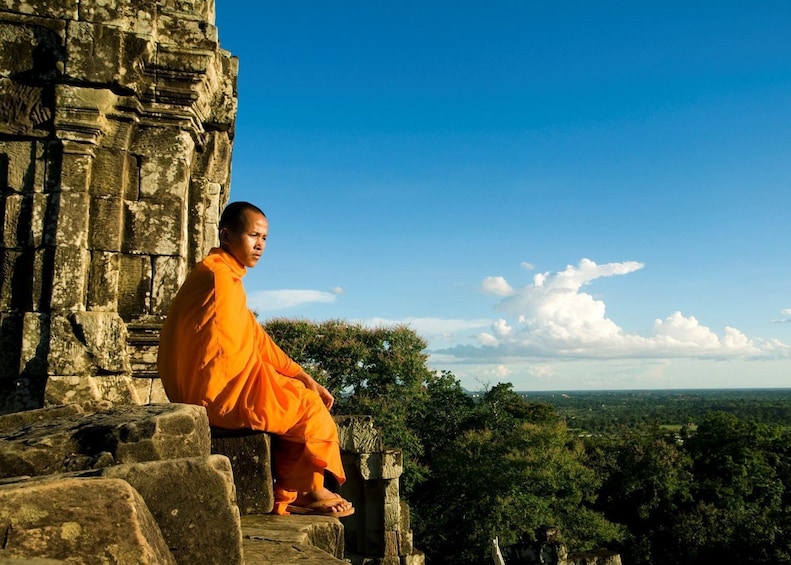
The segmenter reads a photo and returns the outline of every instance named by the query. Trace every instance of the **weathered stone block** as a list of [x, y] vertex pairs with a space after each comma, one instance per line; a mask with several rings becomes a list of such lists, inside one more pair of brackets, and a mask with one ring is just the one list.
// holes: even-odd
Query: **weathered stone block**
[[[60, 192], [74, 192], [83, 193], [88, 192], [90, 184], [93, 158], [90, 154], [82, 153], [70, 153], [64, 152], [61, 159], [61, 173]], [[76, 99], [73, 103], [88, 104], [89, 99], [97, 96], [88, 89], [80, 89], [64, 87], [58, 90], [62, 93], [61, 98]], [[94, 116], [98, 117], [99, 111], [92, 107]], [[66, 104], [67, 100], [60, 100], [61, 104]], [[84, 94], [88, 100], [81, 100]], [[84, 117], [88, 119], [88, 113]]]
[[173, 200], [184, 201], [187, 197], [192, 157], [195, 150], [195, 142], [190, 133], [177, 128], [140, 128], [134, 147], [134, 153], [141, 156], [140, 171], [140, 198]]
[[114, 312], [91, 312], [77, 311], [53, 315], [50, 321], [50, 338], [48, 362], [51, 375], [76, 375], [117, 374], [129, 372], [128, 356], [124, 347], [118, 347], [118, 343], [126, 343], [126, 326], [120, 317]]
[[9, 430], [16, 428], [21, 428], [36, 423], [48, 421], [66, 416], [79, 415], [84, 414], [84, 409], [79, 404], [66, 404], [62, 405], [1, 415], [0, 416], [0, 431]]
[[[71, 21], [68, 27], [67, 61], [66, 74], [73, 80], [89, 82], [94, 81], [109, 84], [117, 84], [126, 88], [135, 89], [141, 88], [153, 80], [144, 76], [143, 70], [148, 63], [154, 59], [155, 44], [151, 35], [146, 32], [142, 35], [128, 33], [127, 26], [102, 25], [95, 22], [77, 22]], [[147, 27], [147, 20], [141, 20], [146, 22], [141, 28]]]
[[216, 27], [196, 17], [188, 18], [183, 13], [171, 15], [162, 11], [157, 20], [157, 38], [160, 43], [176, 45], [193, 49], [203, 49], [214, 51], [218, 48], [218, 33]]
[[160, 256], [154, 258], [153, 265], [153, 290], [150, 307], [150, 313], [155, 316], [160, 316], [164, 317], [167, 313], [171, 303], [186, 275], [186, 263], [180, 256]]
[[82, 415], [65, 416], [12, 429], [0, 430], [0, 478], [28, 475], [33, 476], [106, 467], [112, 465], [188, 457], [205, 457], [210, 455], [210, 437], [207, 415], [202, 407], [180, 404], [115, 407], [112, 412], [100, 412]]
[[134, 383], [134, 379], [129, 376], [59, 376], [55, 375], [48, 377], [45, 387], [44, 400], [45, 407], [66, 403], [77, 403], [84, 406], [90, 410], [105, 410], [115, 406], [138, 405], [143, 404], [142, 400], [138, 395], [138, 390]]
[[[121, 219], [120, 202], [125, 198], [133, 200], [137, 199], [137, 171], [136, 160], [124, 150], [119, 150], [107, 148], [97, 154], [95, 159], [91, 177], [91, 193], [94, 197], [111, 199], [115, 203], [110, 210], [116, 211], [119, 224]], [[112, 214], [106, 217], [112, 221], [116, 219], [116, 215]], [[102, 209], [97, 209], [98, 213]]]
[[68, 559], [69, 563], [133, 563], [163, 565], [175, 563], [160, 530], [142, 498], [127, 482], [117, 479], [87, 478], [68, 478], [63, 480], [28, 484], [0, 485], [0, 522], [11, 535], [6, 535], [3, 547], [3, 556], [9, 558], [49, 557], [61, 559]]
[[34, 193], [26, 193], [22, 194], [8, 194], [5, 200], [5, 213], [3, 231], [3, 246], [11, 248], [24, 249], [37, 248], [43, 245], [51, 245], [55, 242], [56, 223], [48, 221], [48, 210], [58, 205], [52, 194]]
[[225, 565], [243, 564], [242, 541], [239, 509], [236, 504], [231, 464], [225, 456], [212, 455], [208, 457], [174, 459], [106, 467], [99, 472], [102, 477], [122, 479], [130, 484], [141, 495], [158, 525], [167, 544], [179, 564], [189, 565], [199, 563], [221, 563]]
[[185, 228], [181, 201], [165, 198], [155, 201], [151, 200], [131, 201], [125, 201], [125, 220], [124, 251], [133, 254], [168, 255], [180, 255]]
[[121, 254], [119, 258], [118, 309], [119, 315], [127, 322], [148, 314], [150, 309], [150, 298], [152, 279], [152, 266], [150, 257]]
[[23, 322], [21, 339], [20, 362], [19, 370], [22, 374], [46, 376], [47, 372], [47, 355], [49, 348], [49, 315], [32, 312], [25, 312], [23, 316]]
[[230, 178], [230, 168], [232, 153], [232, 142], [227, 131], [214, 131], [209, 133], [206, 145], [203, 151], [195, 154], [196, 159], [193, 171], [193, 179], [200, 177], [209, 183], [215, 183], [220, 186], [229, 184]]
[[57, 217], [52, 219], [56, 227], [55, 240], [58, 246], [77, 247], [85, 247], [87, 243], [90, 200], [88, 192], [61, 192], [53, 194], [49, 198], [57, 198]]
[[93, 251], [91, 257], [86, 307], [92, 311], [116, 311], [118, 295], [118, 286], [120, 274], [119, 267], [119, 254], [111, 252]]
[[228, 458], [233, 469], [233, 475], [236, 488], [237, 504], [242, 515], [255, 514], [265, 514], [271, 512], [274, 504], [273, 483], [271, 468], [271, 442], [269, 434], [250, 430], [225, 430], [212, 427], [211, 449], [213, 453], [224, 455]]
[[386, 501], [384, 504], [384, 529], [386, 530], [399, 531], [401, 524], [401, 500], [396, 500], [394, 501]]
[[[5, 0], [0, 25], [0, 35], [3, 39], [3, 48], [0, 52], [0, 75], [5, 76], [27, 75], [29, 80], [51, 79], [63, 70], [62, 63], [65, 58], [64, 40], [65, 32], [65, 22], [57, 16], [46, 18], [33, 16], [47, 14], [48, 9], [31, 11], [31, 6], [43, 2], [33, 2]], [[57, 10], [66, 3], [61, 3], [51, 7]], [[41, 53], [48, 53], [49, 57], [41, 57]], [[4, 10], [11, 12], [18, 11], [18, 14], [9, 13]], [[8, 6], [10, 2], [13, 6]]]
[[210, 249], [218, 245], [218, 234], [219, 212], [222, 208], [222, 187], [217, 183], [212, 183], [203, 178], [193, 178], [190, 187], [190, 205], [188, 213], [188, 221], [190, 225], [195, 226], [187, 235], [189, 242], [189, 258], [190, 264], [195, 264], [204, 258]]
[[30, 307], [33, 303], [32, 292], [31, 284], [23, 285], [20, 281], [22, 273], [28, 273], [33, 269], [34, 255], [31, 251], [23, 252], [6, 249], [0, 249], [0, 309], [7, 311], [17, 309], [22, 305]]
[[90, 229], [88, 235], [88, 244], [93, 251], [110, 251], [117, 252], [121, 250], [123, 229], [123, 214], [124, 206], [123, 201], [120, 197], [108, 196], [96, 196], [91, 198], [90, 211]]
[[154, 22], [161, 0], [137, 0], [133, 2], [79, 2], [79, 17], [71, 19], [123, 28], [132, 34], [150, 36], [154, 35]]
[[366, 480], [385, 479], [391, 479], [400, 477], [403, 472], [402, 455], [401, 451], [392, 449], [373, 453], [360, 453], [358, 460], [358, 464], [362, 478]]
[[61, 0], [54, 4], [48, 0], [3, 0], [3, 7], [10, 12], [16, 12], [22, 14], [28, 14], [32, 15], [45, 14], [52, 18], [69, 19], [77, 19], [77, 8], [80, 0]]
[[[300, 554], [306, 553], [311, 544], [325, 552], [323, 563], [336, 563], [334, 558], [342, 559], [344, 552], [344, 527], [338, 519], [328, 517], [292, 515], [287, 517], [267, 514], [265, 515], [242, 515], [241, 521], [245, 535], [245, 555], [248, 563], [270, 562], [275, 563], [285, 563], [300, 560]], [[296, 546], [301, 550], [286, 556], [279, 556], [277, 547], [266, 542], [275, 542], [279, 545]], [[265, 549], [259, 553], [256, 546], [263, 546]], [[278, 555], [280, 559], [275, 559], [273, 555]], [[259, 560], [253, 559], [256, 555]]]
[[83, 309], [86, 301], [89, 253], [85, 247], [76, 247], [56, 246], [54, 250], [53, 270], [50, 303], [51, 310], [76, 310]]
[[390, 503], [400, 502], [400, 488], [399, 481], [395, 479], [390, 480], [386, 480], [382, 481], [385, 485], [384, 500], [385, 504]]
[[[44, 186], [43, 175], [44, 164], [42, 160], [43, 145], [39, 142], [23, 141], [0, 141], [0, 165], [0, 181], [5, 196], [11, 193], [31, 193], [37, 191], [42, 191]], [[0, 78], [0, 99], [12, 95], [7, 91], [10, 86], [7, 80]], [[0, 102], [0, 123], [2, 123], [2, 103], [11, 103], [12, 99], [6, 98], [4, 102]], [[7, 118], [12, 119], [13, 115]]]

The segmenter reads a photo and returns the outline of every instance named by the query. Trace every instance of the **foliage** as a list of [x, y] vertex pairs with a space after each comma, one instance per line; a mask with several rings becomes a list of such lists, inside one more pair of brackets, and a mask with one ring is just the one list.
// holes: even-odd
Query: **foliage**
[[590, 508], [596, 492], [596, 476], [582, 464], [579, 444], [569, 442], [565, 425], [555, 412], [545, 406], [528, 404], [512, 391], [510, 383], [489, 390], [466, 419], [467, 429], [426, 450], [433, 455], [428, 464], [430, 476], [417, 490], [414, 526], [421, 539], [448, 563], [478, 563], [486, 552], [489, 541], [496, 536], [504, 546], [526, 538], [533, 538], [536, 528], [543, 524], [559, 525], [567, 541], [576, 547], [591, 547], [619, 536], [618, 530]]
[[620, 551], [624, 563], [686, 565], [714, 562], [742, 564], [791, 563], [791, 395], [746, 391], [742, 405], [730, 391], [701, 393], [648, 391], [627, 393], [519, 394], [508, 383], [495, 385], [475, 400], [450, 372], [435, 373], [426, 367], [425, 342], [406, 326], [368, 328], [340, 321], [319, 323], [279, 319], [268, 322], [265, 327], [280, 346], [335, 394], [338, 413], [372, 415], [387, 444], [403, 450], [405, 466], [402, 490], [410, 505], [416, 546], [427, 552], [429, 560], [462, 564], [485, 562], [490, 540], [497, 535], [503, 546], [533, 537], [536, 527], [547, 524], [559, 527], [568, 546], [576, 551], [603, 545]]
[[603, 481], [597, 506], [607, 517], [628, 526], [629, 535], [620, 551], [625, 562], [640, 564], [644, 563], [693, 564], [716, 562], [761, 564], [788, 562], [791, 558], [791, 523], [789, 519], [789, 437], [779, 427], [743, 421], [731, 414], [715, 412], [704, 416], [697, 428], [685, 428], [678, 437], [658, 427], [588, 441], [587, 460], [590, 466], [598, 470]]
[[417, 546], [447, 563], [479, 563], [488, 552], [489, 541], [497, 535], [504, 544], [532, 536], [540, 524], [559, 525], [569, 543], [580, 548], [591, 547], [619, 537], [620, 531], [593, 509], [598, 477], [583, 465], [581, 443], [570, 440], [565, 424], [554, 409], [544, 404], [528, 403], [513, 391], [511, 384], [496, 385], [477, 403], [450, 372], [437, 373], [426, 368], [425, 342], [411, 330], [403, 326], [373, 329], [338, 321], [315, 323], [280, 319], [267, 322], [266, 329], [286, 352], [328, 386], [338, 399], [336, 406], [339, 413], [372, 415], [388, 444], [404, 450], [403, 492], [411, 507]]
[[266, 322], [265, 328], [276, 343], [336, 396], [335, 414], [364, 414], [372, 416], [388, 445], [395, 446], [402, 450], [404, 458], [404, 488], [407, 493], [425, 472], [421, 459], [423, 446], [409, 420], [414, 411], [421, 411], [426, 393], [426, 385], [435, 377], [426, 366], [425, 341], [412, 330], [405, 326], [370, 328], [357, 324], [334, 320], [317, 323], [279, 318]]

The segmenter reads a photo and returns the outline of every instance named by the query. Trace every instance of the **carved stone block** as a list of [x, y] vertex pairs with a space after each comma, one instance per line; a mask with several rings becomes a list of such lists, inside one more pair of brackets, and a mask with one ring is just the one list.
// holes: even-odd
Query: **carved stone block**
[[[56, 16], [51, 18], [33, 17], [32, 14], [46, 14], [48, 10], [30, 12], [31, 2], [6, 0], [0, 23], [0, 35], [3, 41], [3, 48], [0, 52], [0, 76], [11, 76], [24, 78], [28, 81], [34, 80], [51, 79], [63, 70], [62, 62], [65, 58], [64, 38], [65, 34], [65, 21]], [[27, 12], [28, 16], [10, 13], [16, 10], [8, 3], [19, 5], [27, 4], [27, 9], [20, 12]]]

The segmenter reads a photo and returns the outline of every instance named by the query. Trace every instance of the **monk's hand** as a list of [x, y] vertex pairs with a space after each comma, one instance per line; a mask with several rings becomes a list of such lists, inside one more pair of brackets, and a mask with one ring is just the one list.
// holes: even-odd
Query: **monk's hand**
[[330, 410], [334, 403], [334, 397], [324, 386], [318, 385], [319, 389], [318, 393], [325, 406]]
[[318, 394], [324, 405], [329, 409], [331, 409], [334, 403], [334, 397], [325, 387], [321, 385], [311, 376], [303, 370], [296, 378], [302, 381], [306, 388], [315, 392]]

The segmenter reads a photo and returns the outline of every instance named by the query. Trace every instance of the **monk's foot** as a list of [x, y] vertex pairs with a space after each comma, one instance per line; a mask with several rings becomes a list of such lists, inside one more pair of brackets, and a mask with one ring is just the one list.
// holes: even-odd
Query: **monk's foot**
[[315, 491], [305, 492], [300, 492], [293, 504], [293, 507], [301, 508], [312, 511], [311, 513], [343, 516], [347, 516], [353, 513], [353, 507], [351, 503], [340, 496], [323, 487]]

